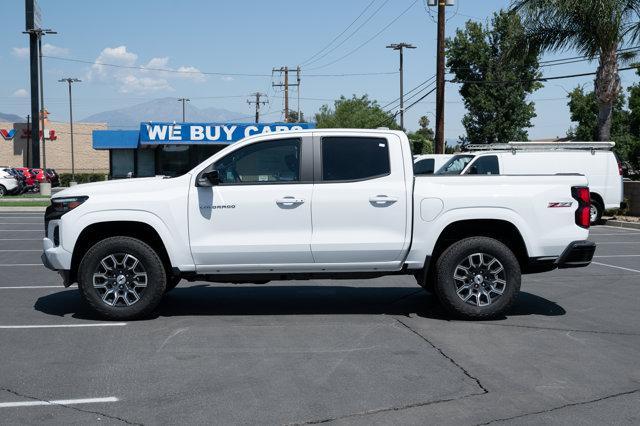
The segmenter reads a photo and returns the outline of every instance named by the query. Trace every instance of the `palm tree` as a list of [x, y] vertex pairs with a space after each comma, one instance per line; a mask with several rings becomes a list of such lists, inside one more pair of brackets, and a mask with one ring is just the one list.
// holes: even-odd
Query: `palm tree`
[[567, 49], [574, 49], [590, 60], [600, 59], [595, 79], [595, 92], [599, 106], [597, 129], [598, 139], [602, 141], [610, 140], [613, 106], [621, 90], [620, 80], [618, 70], [619, 49], [638, 40], [640, 33], [638, 21], [640, 14], [640, 0], [512, 0], [511, 8], [520, 14], [527, 30], [528, 42], [539, 47], [543, 51], [557, 51]]

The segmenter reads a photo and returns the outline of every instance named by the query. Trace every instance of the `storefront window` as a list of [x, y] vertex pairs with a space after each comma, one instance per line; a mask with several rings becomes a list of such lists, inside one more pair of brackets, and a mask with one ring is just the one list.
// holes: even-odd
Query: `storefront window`
[[130, 176], [129, 173], [133, 174], [135, 170], [134, 163], [134, 158], [135, 150], [129, 149], [113, 149], [111, 152], [110, 165], [111, 163], [111, 174], [112, 178], [125, 178]]
[[158, 174], [174, 177], [179, 176], [187, 172], [191, 169], [189, 158], [189, 146], [166, 145], [157, 148], [157, 168]]
[[136, 177], [151, 177], [156, 175], [155, 164], [155, 149], [138, 149], [137, 152], [137, 170]]

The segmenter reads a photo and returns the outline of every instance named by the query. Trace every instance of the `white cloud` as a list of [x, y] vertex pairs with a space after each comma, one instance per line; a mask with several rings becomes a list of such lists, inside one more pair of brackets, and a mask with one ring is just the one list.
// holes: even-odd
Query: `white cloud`
[[11, 53], [12, 55], [22, 59], [27, 58], [29, 55], [29, 48], [27, 47], [13, 47]]
[[26, 90], [22, 88], [20, 89], [15, 90], [12, 95], [14, 97], [24, 98], [29, 96], [29, 92]]
[[57, 46], [47, 43], [45, 43], [42, 47], [42, 51], [43, 55], [52, 56], [68, 56], [70, 52], [68, 48], [65, 48]]
[[[195, 82], [205, 82], [205, 77], [197, 68], [190, 66], [182, 66], [175, 70], [169, 66], [169, 57], [153, 57], [145, 64], [137, 64], [138, 55], [127, 50], [126, 45], [112, 48], [108, 47], [102, 50], [91, 69], [87, 77], [90, 80], [114, 83], [118, 86], [118, 90], [123, 93], [148, 93], [162, 91], [170, 91], [174, 90], [170, 83], [171, 79], [189, 79]], [[122, 67], [112, 67], [104, 64], [114, 64]]]
[[234, 78], [231, 76], [222, 76], [221, 79], [222, 81], [231, 82], [229, 81], [234, 81]]

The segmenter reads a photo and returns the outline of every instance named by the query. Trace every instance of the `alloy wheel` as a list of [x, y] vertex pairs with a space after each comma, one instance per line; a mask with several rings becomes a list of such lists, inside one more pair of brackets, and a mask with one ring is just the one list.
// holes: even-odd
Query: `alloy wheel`
[[147, 286], [147, 274], [143, 264], [133, 255], [125, 253], [116, 253], [106, 256], [101, 260], [93, 274], [93, 286], [105, 304], [112, 307], [117, 307], [130, 306], [138, 302], [143, 295], [144, 291]]
[[506, 272], [503, 265], [498, 259], [491, 255], [486, 253], [474, 253], [461, 260], [455, 268], [453, 276], [457, 294], [460, 299], [469, 304], [480, 307], [489, 305], [493, 303], [504, 293], [507, 284], [506, 277]]

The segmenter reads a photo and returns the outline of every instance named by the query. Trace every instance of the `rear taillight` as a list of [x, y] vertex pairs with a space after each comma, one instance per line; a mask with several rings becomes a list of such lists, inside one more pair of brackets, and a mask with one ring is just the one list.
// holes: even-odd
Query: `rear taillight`
[[589, 187], [572, 187], [572, 197], [578, 201], [578, 207], [575, 213], [575, 223], [579, 226], [583, 228], [589, 228], [590, 224], [590, 208], [591, 208]]
[[622, 176], [623, 176], [623, 170], [622, 165], [619, 161], [617, 162], [618, 166], [619, 175]]

